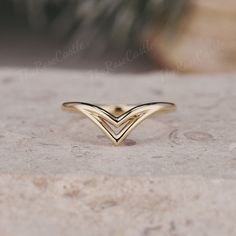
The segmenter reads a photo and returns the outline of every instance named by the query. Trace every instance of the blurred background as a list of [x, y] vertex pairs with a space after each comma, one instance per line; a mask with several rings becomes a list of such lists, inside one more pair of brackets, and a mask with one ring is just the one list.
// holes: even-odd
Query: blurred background
[[236, 0], [230, 0], [115, 0], [4, 0], [0, 0], [0, 67], [21, 67], [41, 69], [54, 68], [93, 69], [117, 73], [122, 72], [134, 72], [160, 70], [176, 71], [184, 73], [230, 73], [236, 71]]

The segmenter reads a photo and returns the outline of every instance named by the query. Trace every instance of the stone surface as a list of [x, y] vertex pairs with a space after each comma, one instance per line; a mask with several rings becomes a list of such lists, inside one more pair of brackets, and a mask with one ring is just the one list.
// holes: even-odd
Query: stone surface
[[236, 208], [235, 200], [236, 190], [234, 180], [207, 180], [203, 178], [183, 177], [157, 177], [153, 178], [147, 177], [84, 177], [72, 176], [54, 177], [36, 176], [32, 177], [26, 176], [17, 177], [4, 175], [0, 180], [1, 195], [0, 200], [0, 235], [22, 235], [26, 236], [39, 235], [87, 235], [91, 236], [104, 235], [140, 235], [144, 236], [157, 235], [235, 235], [235, 220]]
[[[133, 75], [113, 75], [94, 71], [86, 72], [51, 70], [46, 71], [14, 68], [6, 68], [0, 70], [0, 196], [0, 235], [140, 235], [236, 235], [235, 223], [236, 211], [236, 135], [236, 86], [235, 75], [211, 76], [183, 76], [165, 73], [156, 73]], [[170, 113], [144, 122], [131, 133], [124, 145], [117, 147], [113, 146], [97, 127], [87, 119], [71, 113], [62, 112], [59, 107], [63, 101], [84, 101], [94, 103], [140, 103], [152, 101], [169, 101], [177, 103], [178, 109], [176, 113]]]

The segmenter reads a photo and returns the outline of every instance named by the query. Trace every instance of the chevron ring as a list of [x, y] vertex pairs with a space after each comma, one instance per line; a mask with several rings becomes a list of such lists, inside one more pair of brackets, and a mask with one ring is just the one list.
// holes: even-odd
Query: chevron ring
[[111, 140], [115, 145], [119, 145], [135, 127], [139, 124], [145, 119], [151, 115], [160, 113], [165, 112], [174, 111], [176, 108], [175, 104], [171, 103], [163, 102], [152, 102], [134, 106], [135, 105], [102, 105], [100, 106], [87, 103], [79, 102], [67, 102], [62, 104], [62, 109], [67, 111], [76, 112], [81, 112], [97, 125]]

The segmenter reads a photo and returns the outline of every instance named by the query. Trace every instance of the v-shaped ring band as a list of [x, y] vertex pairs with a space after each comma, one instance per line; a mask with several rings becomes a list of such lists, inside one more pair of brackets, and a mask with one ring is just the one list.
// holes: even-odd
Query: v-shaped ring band
[[[133, 129], [145, 119], [151, 115], [160, 113], [165, 112], [175, 111], [176, 107], [174, 103], [162, 102], [152, 102], [134, 106], [135, 105], [97, 105], [81, 102], [67, 102], [62, 104], [62, 109], [67, 111], [76, 112], [81, 112], [96, 124], [111, 140], [116, 146], [121, 143]], [[117, 132], [114, 131], [114, 128], [120, 129]]]

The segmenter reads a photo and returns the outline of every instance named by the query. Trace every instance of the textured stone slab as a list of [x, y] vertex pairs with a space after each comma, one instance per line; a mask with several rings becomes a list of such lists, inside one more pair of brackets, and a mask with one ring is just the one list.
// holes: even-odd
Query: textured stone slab
[[[93, 71], [87, 72], [65, 71], [42, 71], [4, 68], [0, 72], [0, 235], [9, 236], [46, 235], [160, 235], [235, 235], [236, 204], [234, 200], [236, 195], [236, 133], [236, 82], [233, 75], [213, 76], [185, 76], [163, 73], [131, 75], [118, 75], [104, 74]], [[140, 103], [152, 101], [172, 101], [178, 105], [178, 112], [145, 121], [131, 133], [124, 145], [117, 147], [113, 146], [95, 125], [85, 118], [79, 118], [78, 114], [63, 113], [60, 109], [61, 102], [73, 100], [95, 103]]]

